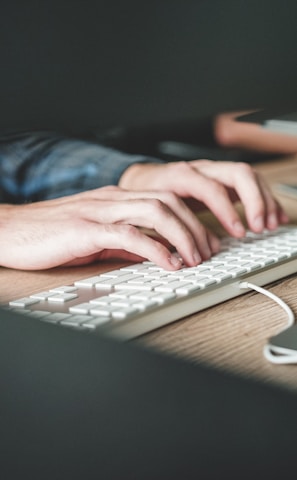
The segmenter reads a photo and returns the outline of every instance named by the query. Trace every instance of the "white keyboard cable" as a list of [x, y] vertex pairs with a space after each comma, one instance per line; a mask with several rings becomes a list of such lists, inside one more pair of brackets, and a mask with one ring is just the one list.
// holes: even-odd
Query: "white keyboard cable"
[[[270, 298], [280, 305], [284, 310], [287, 314], [288, 320], [288, 324], [286, 329], [294, 325], [295, 321], [295, 317], [294, 313], [288, 305], [280, 298], [276, 295], [266, 289], [252, 283], [248, 282], [241, 282], [239, 285], [240, 288], [245, 289], [249, 288], [258, 292]], [[279, 364], [288, 364], [297, 363], [297, 351], [293, 353], [288, 354], [287, 350], [282, 354], [278, 354], [272, 353], [269, 345], [268, 344], [264, 346], [263, 353], [266, 359], [272, 363]]]

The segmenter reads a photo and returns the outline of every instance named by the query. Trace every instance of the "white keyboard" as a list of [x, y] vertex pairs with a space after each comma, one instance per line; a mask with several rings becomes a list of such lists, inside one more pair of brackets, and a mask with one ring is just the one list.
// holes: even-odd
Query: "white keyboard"
[[123, 338], [132, 338], [150, 331], [219, 303], [243, 294], [247, 291], [240, 288], [240, 283], [245, 280], [261, 286], [297, 272], [297, 226], [282, 227], [276, 232], [266, 232], [262, 234], [254, 234], [249, 231], [244, 239], [238, 240], [228, 237], [223, 239], [221, 251], [209, 260], [196, 267], [185, 268], [174, 272], [167, 271], [147, 261], [129, 266], [93, 277], [79, 280], [72, 284], [11, 301], [7, 307], [38, 318], [44, 321], [92, 331], [104, 331]]

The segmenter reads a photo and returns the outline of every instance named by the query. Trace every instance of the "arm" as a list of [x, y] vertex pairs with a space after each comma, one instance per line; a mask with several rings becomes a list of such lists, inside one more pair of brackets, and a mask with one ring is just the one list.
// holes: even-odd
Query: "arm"
[[[253, 231], [260, 231], [265, 227], [276, 228], [278, 224], [287, 222], [288, 218], [270, 193], [263, 180], [254, 173], [251, 168], [243, 164], [232, 165], [227, 162], [195, 161], [165, 165], [150, 164], [130, 166], [122, 176], [120, 183], [126, 187], [132, 182], [133, 190], [128, 190], [118, 187], [106, 187], [52, 200], [17, 206], [0, 205], [0, 265], [13, 268], [28, 269], [40, 269], [63, 265], [77, 265], [114, 257], [135, 261], [146, 258], [169, 270], [175, 270], [181, 267], [182, 261], [189, 266], [195, 266], [219, 250], [219, 240], [200, 223], [197, 217], [182, 199], [195, 200], [197, 209], [204, 207], [210, 208], [230, 234], [239, 237], [244, 235], [244, 228], [231, 200], [240, 198], [245, 208], [249, 225]], [[152, 237], [137, 227], [154, 230], [160, 238]], [[172, 254], [170, 244], [177, 250], [178, 256]]]
[[[244, 207], [249, 227], [255, 231], [260, 231], [265, 227], [272, 229], [289, 220], [272, 196], [264, 181], [248, 165], [225, 162], [213, 162], [205, 160], [164, 164], [140, 156], [142, 163], [138, 162], [139, 156], [124, 155], [119, 166], [117, 153], [121, 156], [121, 152], [115, 152], [115, 173], [110, 163], [111, 152], [102, 146], [103, 155], [98, 164], [110, 174], [97, 177], [97, 170], [86, 177], [86, 185], [70, 181], [71, 188], [88, 191], [66, 196], [46, 201], [14, 206], [5, 204], [0, 207], [0, 265], [14, 268], [35, 269], [49, 268], [54, 266], [80, 264], [106, 258], [117, 257], [133, 260], [147, 258], [165, 268], [173, 270], [180, 268], [181, 262], [171, 251], [170, 244], [174, 247], [186, 265], [196, 265], [217, 251], [219, 247], [218, 239], [199, 222], [189, 205], [195, 210], [207, 207], [215, 214], [228, 233], [236, 237], [244, 236], [245, 230], [232, 202], [239, 199]], [[64, 155], [65, 161], [61, 169], [57, 157], [53, 157], [51, 168], [46, 162], [40, 161], [38, 175], [41, 186], [32, 178], [41, 192], [44, 185], [46, 194], [60, 194], [62, 190], [52, 192], [56, 181], [65, 188], [73, 171], [72, 155]], [[75, 158], [75, 164], [83, 169], [93, 163], [89, 161], [85, 148]], [[110, 181], [111, 177], [119, 182], [119, 187], [98, 188], [90, 190], [90, 186]], [[153, 238], [137, 227], [143, 227], [156, 231], [159, 238]], [[97, 154], [99, 145], [95, 145]]]
[[244, 149], [261, 153], [282, 154], [293, 154], [297, 152], [297, 136], [270, 131], [255, 123], [242, 122], [236, 121], [236, 117], [250, 112], [231, 112], [217, 115], [214, 122], [214, 135], [219, 145], [229, 148], [237, 148]]
[[157, 163], [162, 161], [142, 155], [132, 155], [92, 142], [66, 136], [52, 132], [31, 132], [26, 133], [18, 133], [0, 138], [0, 190], [6, 193], [2, 201], [9, 203], [20, 203], [45, 200], [66, 196], [108, 185], [117, 185], [122, 174], [130, 165], [151, 162]]

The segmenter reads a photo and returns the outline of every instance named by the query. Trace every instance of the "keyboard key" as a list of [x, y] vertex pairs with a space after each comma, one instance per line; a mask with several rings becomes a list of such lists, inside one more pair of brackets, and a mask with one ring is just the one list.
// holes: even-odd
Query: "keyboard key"
[[47, 297], [49, 302], [54, 302], [63, 303], [74, 299], [78, 297], [79, 296], [75, 293], [62, 293], [55, 295]]
[[93, 318], [81, 324], [83, 326], [91, 330], [95, 329], [111, 321], [110, 317], [105, 317], [101, 316], [99, 317]]
[[54, 296], [56, 294], [53, 292], [49, 291], [46, 291], [42, 292], [30, 295], [30, 298], [34, 298], [40, 300], [47, 300], [50, 296]]
[[55, 288], [50, 290], [50, 292], [57, 293], [68, 293], [73, 292], [77, 290], [77, 287], [73, 286], [65, 286], [57, 287]]
[[82, 303], [70, 307], [69, 310], [70, 313], [81, 314], [88, 314], [88, 313], [92, 307], [92, 304], [90, 303]]
[[119, 320], [123, 320], [124, 319], [129, 318], [137, 313], [139, 313], [139, 309], [134, 306], [131, 306], [127, 307], [123, 307], [120, 309], [115, 309], [111, 314], [113, 319]]
[[50, 313], [52, 314], [42, 317], [41, 319], [47, 322], [54, 323], [59, 323], [64, 320], [67, 320], [71, 315], [67, 313], [60, 313], [56, 312], [54, 313]]
[[28, 306], [32, 305], [39, 302], [39, 300], [35, 298], [29, 297], [26, 297], [22, 298], [15, 300], [9, 302], [9, 306], [24, 308]]
[[74, 285], [78, 287], [93, 287], [99, 280], [100, 282], [100, 277], [98, 276], [94, 276], [84, 279], [75, 281]]
[[92, 317], [87, 315], [72, 315], [74, 316], [69, 316], [66, 318], [61, 320], [61, 323], [62, 325], [71, 326], [77, 327], [82, 325], [90, 320], [92, 320]]

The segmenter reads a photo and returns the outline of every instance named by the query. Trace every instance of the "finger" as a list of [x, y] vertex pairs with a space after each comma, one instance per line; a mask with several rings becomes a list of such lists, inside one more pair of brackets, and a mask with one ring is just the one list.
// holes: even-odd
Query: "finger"
[[[72, 219], [78, 219], [105, 224], [114, 223], [125, 223], [154, 229], [177, 249], [187, 265], [197, 265], [203, 259], [209, 258], [211, 254], [205, 229], [192, 213], [179, 199], [179, 211], [185, 210], [186, 214], [180, 214], [183, 219], [187, 213], [193, 222], [192, 230], [188, 228], [179, 217], [159, 200], [152, 199], [122, 200], [132, 195], [128, 192], [117, 189], [112, 192], [105, 192], [107, 196], [116, 197], [117, 201], [98, 201], [95, 194], [95, 199], [91, 200], [84, 198], [80, 195], [70, 201], [63, 199], [62, 203], [56, 202], [52, 202], [50, 212], [54, 221], [57, 219], [66, 222]], [[190, 225], [190, 219], [185, 222]], [[141, 192], [136, 195], [140, 196]]]
[[[104, 192], [104, 196], [113, 200], [121, 201], [122, 205], [124, 205], [123, 201], [141, 199], [153, 199], [157, 198], [167, 205], [174, 214], [188, 229], [191, 233], [195, 241], [198, 250], [202, 259], [205, 260], [209, 258], [213, 252], [214, 245], [219, 243], [214, 234], [210, 236], [207, 234], [206, 230], [199, 221], [197, 217], [178, 196], [170, 192], [164, 192], [156, 191], [152, 192], [148, 191], [143, 192], [133, 191], [128, 191], [120, 189], [109, 189]], [[105, 216], [99, 219], [104, 223], [119, 221], [119, 217], [113, 218], [112, 213], [116, 214], [116, 209], [113, 209], [113, 212], [109, 212], [107, 206], [104, 210]], [[121, 217], [120, 221], [127, 223], [136, 221], [135, 216], [132, 220], [130, 214], [129, 217]], [[144, 226], [148, 227], [148, 225], [140, 224], [140, 219], [137, 219], [139, 226]], [[131, 213], [131, 202], [129, 205], [129, 214]]]
[[206, 229], [209, 245], [210, 245], [211, 253], [214, 254], [218, 253], [220, 250], [220, 245], [221, 245], [220, 241], [217, 236], [216, 236], [208, 229]]
[[88, 245], [86, 251], [81, 252], [81, 247], [78, 245], [78, 251], [74, 254], [77, 259], [82, 252], [84, 258], [87, 251], [92, 250], [93, 255], [99, 251], [109, 252], [103, 254], [109, 257], [113, 256], [117, 257], [121, 250], [123, 259], [126, 256], [130, 257], [130, 254], [135, 255], [139, 258], [146, 258], [156, 264], [167, 270], [176, 270], [180, 268], [182, 264], [182, 260], [172, 253], [166, 246], [140, 231], [139, 229], [131, 225], [99, 225], [93, 224], [91, 228], [93, 229], [91, 236], [92, 240], [90, 244], [90, 230], [88, 230], [87, 237]]
[[[118, 201], [104, 201], [104, 209], [96, 210], [96, 203], [93, 204], [89, 202], [81, 208], [83, 217], [103, 223], [115, 223], [130, 224], [151, 229], [153, 229], [170, 242], [177, 250], [187, 265], [196, 265], [203, 259], [208, 259], [211, 255], [211, 250], [205, 228], [183, 202], [170, 194], [166, 195], [160, 193], [159, 196], [167, 199], [169, 205], [157, 198], [133, 199]], [[151, 193], [142, 193], [149, 197]], [[176, 203], [171, 209], [171, 206], [176, 199]]]
[[104, 207], [99, 210], [96, 202], [90, 202], [80, 207], [80, 214], [85, 218], [92, 221], [96, 221], [105, 224], [125, 224], [148, 228], [156, 231], [160, 235], [169, 241], [177, 250], [187, 265], [196, 265], [201, 262], [205, 250], [208, 250], [208, 258], [210, 255], [206, 233], [204, 228], [198, 219], [194, 218], [196, 225], [199, 230], [201, 239], [201, 243], [197, 245], [192, 233], [187, 227], [175, 214], [170, 208], [159, 199], [151, 198], [145, 199], [138, 199], [118, 201], [104, 201]]
[[271, 230], [275, 229], [281, 224], [285, 224], [289, 222], [289, 218], [284, 210], [278, 201], [274, 198], [270, 189], [262, 177], [258, 177], [258, 181], [262, 191], [263, 196], [265, 197], [266, 207], [266, 218], [265, 227]]
[[280, 206], [273, 196], [269, 187], [261, 176], [260, 176], [248, 166], [248, 168], [245, 167], [246, 175], [246, 179], [243, 183], [243, 177], [239, 176], [235, 179], [234, 186], [243, 205], [245, 210], [246, 219], [250, 229], [256, 232], [261, 232], [265, 228], [272, 230], [277, 228], [282, 221], [280, 219], [285, 217]]
[[[244, 236], [245, 230], [239, 215], [230, 199], [227, 189], [222, 183], [219, 174], [214, 168], [217, 162], [224, 164], [229, 162], [224, 162], [200, 161], [180, 162], [169, 165], [167, 171], [163, 172], [162, 180], [165, 188], [173, 191], [179, 196], [186, 199], [193, 199], [198, 202], [202, 202], [206, 207], [210, 209], [219, 220], [227, 231], [232, 235], [238, 237]], [[201, 165], [209, 175], [200, 172]], [[227, 170], [230, 174], [230, 165]]]
[[216, 170], [212, 164], [205, 162], [200, 166], [200, 170], [206, 175], [212, 177], [219, 177], [221, 182], [226, 186], [233, 189], [243, 205], [248, 225], [254, 232], [261, 232], [267, 224], [267, 215], [271, 215], [270, 225], [275, 224], [275, 220], [272, 215], [276, 215], [276, 203], [264, 181], [260, 177], [251, 166], [245, 163], [241, 163], [223, 162], [218, 162]]
[[194, 179], [188, 189], [188, 193], [193, 197], [202, 202], [217, 218], [229, 234], [236, 237], [241, 237], [245, 235], [245, 230], [240, 217], [233, 204], [230, 199], [227, 189], [222, 183], [204, 176], [197, 172]]
[[212, 251], [206, 229], [201, 223], [191, 209], [186, 205], [184, 201], [175, 194], [171, 192], [166, 192], [156, 191], [154, 192], [132, 192], [130, 196], [133, 198], [144, 198], [151, 199], [158, 198], [163, 203], [169, 207], [169, 208], [174, 214], [186, 227], [192, 235], [203, 260], [208, 259], [211, 255]]
[[256, 232], [262, 232], [269, 222], [270, 228], [276, 228], [278, 225], [277, 210], [276, 203], [266, 185], [262, 182], [257, 174], [250, 168], [246, 166], [244, 168], [245, 174], [245, 182], [242, 173], [235, 175], [234, 186], [244, 207], [246, 219], [250, 229]]

